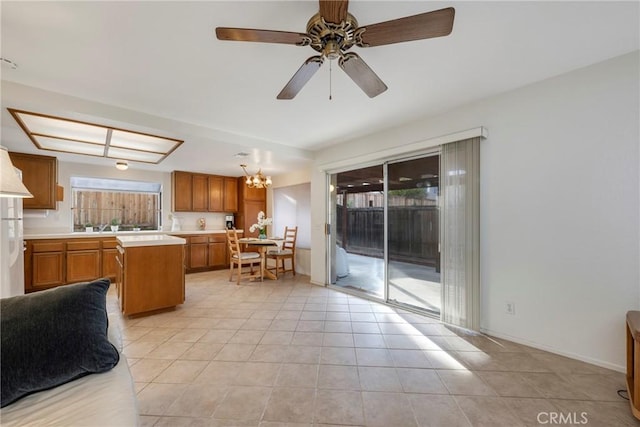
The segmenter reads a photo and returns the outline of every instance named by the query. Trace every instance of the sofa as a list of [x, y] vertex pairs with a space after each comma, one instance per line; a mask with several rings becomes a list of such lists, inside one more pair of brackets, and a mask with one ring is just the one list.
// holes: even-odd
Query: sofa
[[1, 356], [0, 360], [2, 404], [0, 411], [0, 426], [137, 426], [139, 422], [135, 388], [126, 358], [123, 353], [117, 316], [108, 315], [106, 309], [106, 293], [110, 285], [108, 278], [92, 282], [70, 285], [26, 295], [0, 299], [0, 322]]

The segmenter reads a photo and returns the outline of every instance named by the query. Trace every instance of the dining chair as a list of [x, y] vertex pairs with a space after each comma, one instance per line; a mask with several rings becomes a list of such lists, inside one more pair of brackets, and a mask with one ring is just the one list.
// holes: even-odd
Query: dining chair
[[[226, 230], [230, 261], [230, 275], [229, 282], [233, 279], [234, 270], [237, 266], [237, 285], [239, 285], [241, 279], [245, 278], [250, 279], [255, 279], [259, 278], [262, 282], [263, 276], [264, 260], [260, 253], [254, 252], [242, 252], [236, 229], [235, 228], [230, 230]], [[243, 269], [246, 265], [250, 268], [249, 272], [243, 272]], [[257, 266], [257, 271], [254, 272], [254, 267]]]
[[[275, 268], [273, 268], [275, 276], [277, 277], [281, 271], [283, 274], [290, 271], [295, 277], [295, 251], [298, 227], [290, 227], [286, 226], [284, 234], [284, 239], [282, 243], [282, 248], [268, 250], [266, 256], [268, 261], [270, 259], [275, 259]], [[285, 262], [288, 258], [290, 260], [291, 268], [287, 270]]]

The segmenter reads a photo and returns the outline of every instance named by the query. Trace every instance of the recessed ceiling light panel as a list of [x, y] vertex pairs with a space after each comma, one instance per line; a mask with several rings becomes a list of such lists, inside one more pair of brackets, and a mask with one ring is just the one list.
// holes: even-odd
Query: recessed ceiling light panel
[[163, 159], [164, 155], [160, 153], [155, 153], [125, 149], [117, 147], [110, 147], [107, 157], [141, 162], [154, 163], [158, 163]]
[[106, 126], [9, 108], [8, 110], [34, 144], [40, 149], [85, 155], [89, 155], [133, 161], [158, 164], [185, 141], [181, 140], [142, 133]]
[[105, 144], [108, 129], [102, 127], [89, 125], [82, 123], [35, 115], [21, 114], [20, 116], [24, 123], [29, 129], [32, 134], [79, 141]]
[[93, 144], [54, 138], [49, 137], [35, 136], [34, 134], [34, 139], [38, 142], [40, 147], [46, 150], [63, 152], [80, 154], [103, 157], [104, 153], [104, 145]]

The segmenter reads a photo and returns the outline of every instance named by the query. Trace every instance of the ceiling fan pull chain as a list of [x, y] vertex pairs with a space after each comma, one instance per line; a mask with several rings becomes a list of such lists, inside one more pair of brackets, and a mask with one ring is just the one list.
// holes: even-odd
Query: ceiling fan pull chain
[[329, 68], [330, 72], [329, 79], [329, 85], [330, 91], [329, 96], [329, 100], [332, 100], [332, 61], [329, 61]]

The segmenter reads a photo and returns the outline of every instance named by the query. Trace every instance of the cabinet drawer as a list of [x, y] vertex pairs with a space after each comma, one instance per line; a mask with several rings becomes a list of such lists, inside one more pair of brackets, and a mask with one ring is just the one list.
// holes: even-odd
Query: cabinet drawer
[[226, 242], [226, 235], [222, 234], [223, 235], [210, 235], [208, 238], [209, 243], [222, 243]]
[[33, 243], [33, 253], [48, 252], [60, 252], [64, 250], [64, 242], [39, 242], [37, 243]]
[[67, 245], [67, 251], [82, 250], [90, 250], [99, 249], [100, 247], [100, 241], [79, 241], [75, 242], [68, 242]]
[[208, 241], [208, 240], [207, 236], [193, 236], [190, 238], [190, 242], [191, 244], [198, 243], [207, 243]]
[[103, 249], [115, 249], [117, 246], [117, 241], [115, 240], [104, 240], [102, 243], [102, 244]]

